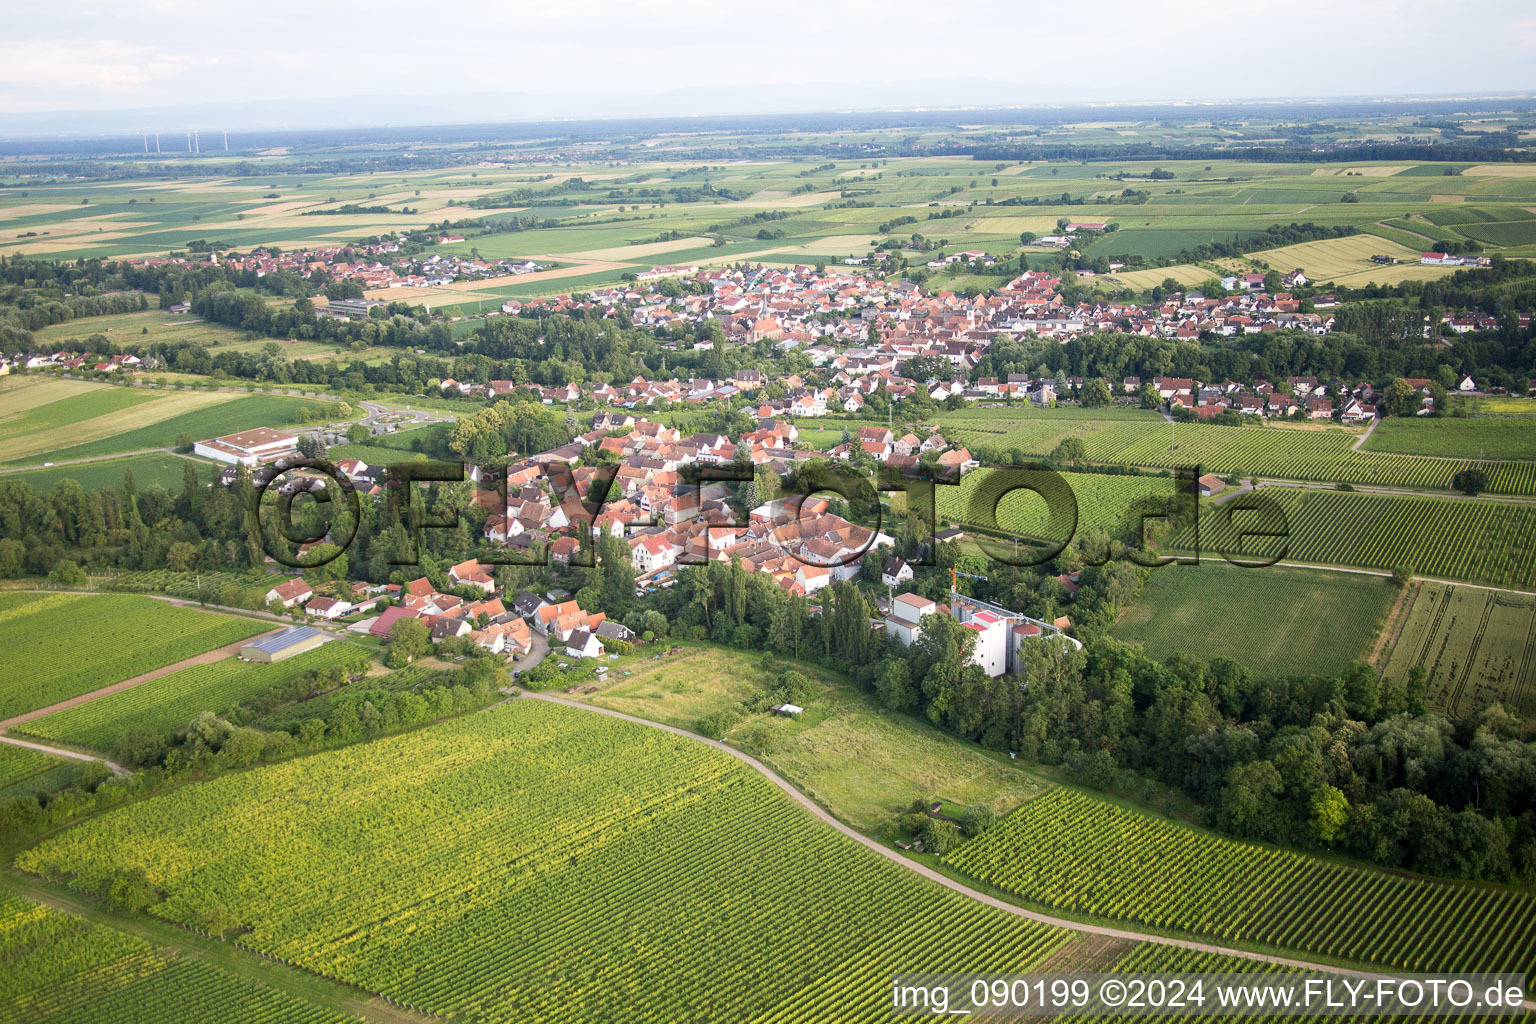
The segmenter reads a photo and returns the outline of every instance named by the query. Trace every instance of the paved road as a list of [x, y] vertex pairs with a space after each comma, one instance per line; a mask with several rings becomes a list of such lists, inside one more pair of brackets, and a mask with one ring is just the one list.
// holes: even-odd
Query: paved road
[[0, 743], [21, 747], [63, 758], [84, 761], [97, 761], [107, 766], [115, 775], [126, 776], [132, 774], [129, 770], [118, 764], [105, 758], [59, 747], [23, 740], [6, 735], [0, 735]]
[[530, 652], [524, 660], [512, 669], [511, 673], [514, 677], [533, 668], [542, 662], [549, 652], [549, 644], [548, 637], [535, 631], [531, 631]]
[[[664, 731], [711, 746], [751, 766], [828, 826], [891, 861], [951, 890], [1012, 915], [1079, 933], [1138, 942], [1148, 942], [1214, 954], [1240, 957], [1308, 970], [1345, 975], [1375, 977], [1398, 977], [1391, 974], [1346, 968], [1334, 965], [1264, 954], [1206, 943], [1086, 923], [1035, 912], [995, 898], [940, 873], [853, 829], [836, 818], [759, 760], [733, 747], [688, 731], [609, 709], [570, 700], [548, 693], [525, 693], [524, 697], [581, 709]], [[1536, 1009], [1536, 1001], [1527, 1001], [1526, 1007]]]

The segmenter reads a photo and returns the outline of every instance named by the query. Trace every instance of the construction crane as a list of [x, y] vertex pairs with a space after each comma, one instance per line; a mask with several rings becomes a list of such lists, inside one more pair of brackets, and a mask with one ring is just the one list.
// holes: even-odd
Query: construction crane
[[958, 592], [958, 577], [964, 577], [987, 581], [990, 579], [986, 576], [964, 572], [954, 568], [951, 569], [952, 585], [952, 591]]

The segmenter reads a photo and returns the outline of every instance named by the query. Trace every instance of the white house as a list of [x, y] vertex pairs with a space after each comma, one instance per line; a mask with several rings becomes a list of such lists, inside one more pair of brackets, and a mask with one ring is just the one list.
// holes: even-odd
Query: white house
[[327, 620], [333, 620], [344, 616], [350, 612], [352, 606], [347, 602], [335, 598], [322, 597], [311, 600], [305, 607], [306, 615]]
[[677, 556], [676, 550], [670, 541], [659, 535], [650, 535], [637, 538], [632, 542], [632, 557], [635, 571], [643, 575], [658, 570], [674, 563]]
[[578, 658], [599, 658], [604, 655], [605, 649], [600, 639], [594, 634], [586, 630], [577, 630], [567, 639], [565, 652], [568, 656]]
[[910, 646], [917, 637], [923, 617], [935, 613], [938, 605], [931, 600], [909, 592], [895, 598], [889, 615], [886, 620], [886, 630], [889, 635], [895, 637], [905, 646]]
[[294, 578], [269, 590], [265, 596], [267, 602], [279, 602], [283, 608], [288, 609], [309, 599], [313, 593], [312, 588], [301, 578]]
[[911, 566], [898, 556], [891, 556], [885, 560], [882, 569], [882, 582], [889, 587], [894, 587], [913, 580], [913, 571]]

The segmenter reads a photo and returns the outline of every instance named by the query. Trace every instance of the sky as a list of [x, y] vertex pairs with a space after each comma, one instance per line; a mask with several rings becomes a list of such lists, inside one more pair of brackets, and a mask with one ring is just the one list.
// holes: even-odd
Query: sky
[[935, 105], [1022, 105], [1077, 102], [1498, 93], [1536, 90], [1536, 5], [1527, 0], [1384, 0], [1247, 4], [1201, 0], [1098, 0], [1086, 5], [1028, 0], [911, 3], [906, 0], [788, 0], [758, 4], [712, 0], [601, 0], [427, 4], [389, 0], [347, 5], [273, 0], [244, 5], [182, 0], [58, 0], [8, 7], [0, 40], [0, 113], [16, 115], [88, 110], [148, 110], [196, 105], [394, 96], [459, 98], [501, 96], [507, 120], [555, 116], [715, 113], [737, 104], [758, 109], [808, 110]]

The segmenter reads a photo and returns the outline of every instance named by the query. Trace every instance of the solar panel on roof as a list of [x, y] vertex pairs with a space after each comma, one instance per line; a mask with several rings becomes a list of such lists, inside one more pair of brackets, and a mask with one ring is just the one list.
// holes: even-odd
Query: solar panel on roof
[[290, 628], [280, 633], [246, 644], [246, 647], [254, 648], [269, 653], [277, 653], [297, 643], [321, 634], [321, 630], [306, 626], [299, 626]]

